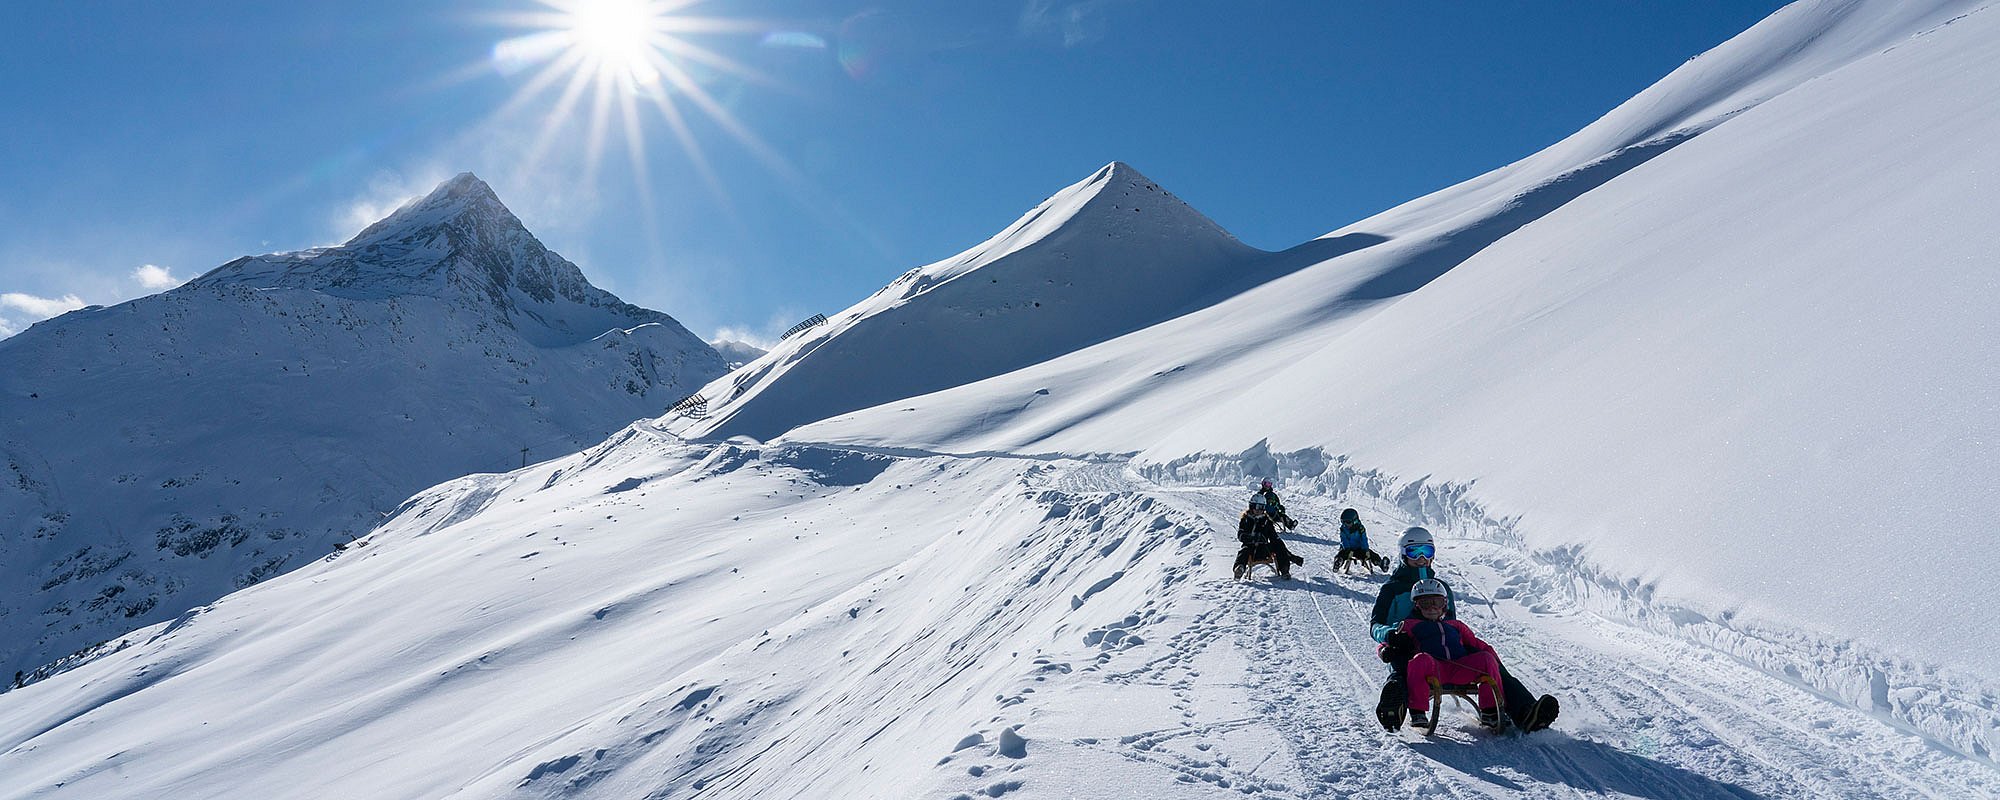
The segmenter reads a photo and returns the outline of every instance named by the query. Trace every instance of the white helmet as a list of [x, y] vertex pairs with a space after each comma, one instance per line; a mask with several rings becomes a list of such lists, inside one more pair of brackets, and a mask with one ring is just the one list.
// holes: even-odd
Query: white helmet
[[1259, 493], [1252, 496], [1249, 501], [1250, 508], [1261, 508], [1266, 506], [1268, 501], [1264, 494]]
[[1398, 545], [1399, 549], [1414, 544], [1435, 544], [1432, 535], [1426, 528], [1418, 526], [1406, 529], [1401, 536]]
[[1413, 602], [1416, 598], [1427, 596], [1449, 596], [1445, 585], [1442, 581], [1432, 578], [1428, 578], [1415, 582], [1410, 591], [1410, 596]]

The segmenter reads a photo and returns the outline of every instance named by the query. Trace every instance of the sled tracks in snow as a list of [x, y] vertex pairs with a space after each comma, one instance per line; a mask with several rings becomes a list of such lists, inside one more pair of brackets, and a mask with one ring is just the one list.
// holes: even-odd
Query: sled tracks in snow
[[[1205, 517], [1216, 531], [1216, 555], [1197, 591], [1203, 609], [1172, 641], [1166, 654], [1120, 678], [1140, 681], [1175, 674], [1176, 662], [1224, 642], [1242, 650], [1245, 686], [1257, 712], [1248, 718], [1205, 720], [1190, 710], [1181, 728], [1143, 733], [1099, 745], [1253, 796], [1311, 798], [1416, 796], [1461, 797], [1815, 798], [1828, 797], [1938, 798], [2000, 796], [2000, 773], [1934, 749], [1859, 712], [1735, 662], [1711, 650], [1568, 609], [1531, 604], [1536, 598], [1496, 598], [1487, 588], [1510, 582], [1510, 570], [1534, 568], [1488, 543], [1445, 539], [1441, 571], [1460, 591], [1460, 616], [1497, 648], [1508, 667], [1532, 692], [1558, 695], [1564, 712], [1552, 729], [1531, 734], [1481, 730], [1471, 709], [1447, 700], [1436, 736], [1383, 731], [1372, 714], [1387, 668], [1376, 658], [1366, 622], [1383, 577], [1330, 575], [1338, 545], [1310, 522], [1337, 519], [1339, 508], [1322, 498], [1287, 497], [1295, 516], [1310, 521], [1286, 539], [1307, 561], [1291, 581], [1231, 581], [1227, 571], [1240, 491], [1163, 491], [1162, 500]], [[1293, 763], [1288, 769], [1211, 763], [1164, 744], [1226, 733], [1251, 724], [1267, 724], [1281, 733]], [[1410, 524], [1393, 508], [1362, 509], [1379, 538]], [[1197, 707], [1196, 687], [1186, 680], [1175, 690], [1183, 707]], [[1296, 776], [1289, 781], [1257, 777], [1280, 772]]]

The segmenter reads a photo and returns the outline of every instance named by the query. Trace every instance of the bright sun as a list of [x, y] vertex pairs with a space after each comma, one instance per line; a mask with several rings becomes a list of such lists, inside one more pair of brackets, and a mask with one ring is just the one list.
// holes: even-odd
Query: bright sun
[[580, 0], [565, 9], [568, 33], [576, 49], [600, 71], [607, 71], [640, 84], [648, 84], [659, 80], [659, 72], [647, 62], [655, 49], [655, 34], [661, 32], [665, 19], [660, 10], [644, 0]]
[[685, 12], [699, 0], [536, 0], [543, 10], [501, 15], [497, 22], [527, 31], [494, 45], [491, 64], [503, 74], [527, 76], [497, 117], [544, 103], [548, 109], [525, 166], [530, 171], [555, 143], [579, 140], [563, 131], [580, 119], [589, 129], [581, 139], [593, 175], [610, 137], [622, 136], [637, 174], [643, 177], [646, 158], [640, 118], [648, 108], [660, 116], [712, 187], [717, 185], [687, 120], [690, 109], [705, 115], [760, 155], [769, 150], [728, 113], [703, 84], [717, 79], [771, 81], [687, 39], [694, 35], [760, 31], [758, 22], [689, 16]]
[[[724, 81], [776, 84], [746, 67], [688, 40], [694, 35], [762, 32], [762, 24], [751, 20], [692, 16], [684, 12], [701, 0], [536, 0], [544, 10], [501, 15], [498, 23], [527, 31], [495, 44], [491, 65], [505, 75], [526, 77], [496, 116], [502, 119], [542, 101], [549, 104], [523, 169], [532, 171], [544, 155], [559, 142], [581, 141], [585, 148], [586, 181], [594, 176], [609, 138], [623, 137], [635, 179], [646, 182], [646, 161], [642, 117], [656, 111], [713, 190], [722, 191], [689, 124], [690, 110], [706, 116], [773, 168], [791, 175], [792, 171], [711, 95], [708, 86]], [[588, 127], [582, 138], [567, 134], [578, 121]]]

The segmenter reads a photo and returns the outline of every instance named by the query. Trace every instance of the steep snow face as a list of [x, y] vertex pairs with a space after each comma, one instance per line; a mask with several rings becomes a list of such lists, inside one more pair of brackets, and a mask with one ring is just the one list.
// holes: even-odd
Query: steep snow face
[[[1799, 3], [1690, 64], [1551, 151], [1335, 232], [1387, 238], [1188, 316], [1009, 375], [800, 427], [789, 439], [949, 451], [1132, 452], [1162, 463], [1198, 454], [1317, 450], [1402, 484], [1459, 484], [1536, 551], [1621, 592], [1719, 624], [1797, 630], [1861, 643], [1871, 665], [1907, 655], [1992, 675], [1961, 637], [1934, 637], [1911, 621], [1944, 615], [1965, 594], [1910, 590], [1938, 576], [1936, 561], [1880, 555], [1920, 535], [1926, 549], [1976, 561], [2000, 556], [1982, 521], [2000, 515], [1985, 448], [1999, 433], [1994, 279], [1973, 266], [2000, 245], [1989, 219], [2000, 125], [1990, 104], [1968, 103], [1993, 81], [2000, 12], [1971, 3]], [[1967, 585], [1978, 607], [2000, 606], [2000, 585]], [[1892, 579], [1857, 587], [1841, 578], [1860, 571]], [[2000, 627], [1965, 634], [1995, 646]]]
[[1318, 446], [1391, 474], [1462, 482], [1497, 515], [1515, 516], [1526, 545], [1662, 603], [1739, 627], [1794, 628], [1868, 645], [1854, 648], [1886, 663], [1912, 657], [2000, 679], [2000, 668], [1980, 654], [2000, 647], [2000, 626], [1973, 626], [1942, 637], [1929, 622], [2000, 606], [2000, 582], [1984, 578], [1939, 582], [1959, 564], [2000, 560], [1990, 521], [2000, 514], [1991, 443], [2000, 440], [2000, 281], [1986, 265], [2000, 244], [1989, 210], [2000, 204], [2000, 106], [1970, 102], [2000, 83], [2000, 13], [1989, 7], [1897, 42], [1775, 97], [1521, 229], [1289, 370], [1288, 379], [1323, 399], [1312, 408], [1290, 404], [1256, 422], [1218, 413], [1181, 427], [1147, 453], [1162, 460], [1264, 440], [1276, 451]]
[[1915, 0], [1903, 2], [1848, 0], [1801, 0], [1785, 7], [1738, 36], [1689, 60], [1664, 78], [1563, 141], [1518, 162], [1358, 222], [1330, 235], [1356, 230], [1412, 235], [1419, 231], [1446, 233], [1468, 228], [1468, 215], [1493, 214], [1534, 189], [1565, 181], [1572, 170], [1618, 154], [1662, 150], [1708, 130], [1764, 102], [1988, 4], [1991, 0]]
[[[1346, 396], [1351, 386], [1381, 381], [1373, 373], [1347, 373], [1331, 384], [1312, 385], [1292, 365], [1320, 357], [1342, 334], [1524, 227], [1759, 105], [1983, 5], [1985, 0], [1934, 0], [1930, 2], [1801, 2], [1787, 7], [1748, 31], [1697, 57], [1571, 137], [1520, 161], [1341, 228], [1274, 257], [1284, 268], [1259, 270], [1242, 261], [1233, 266], [1242, 294], [1133, 335], [1071, 353], [975, 385], [829, 416], [794, 431], [796, 439], [960, 451], [1002, 450], [1130, 452], [1147, 448], [1168, 429], [1161, 420], [1184, 420], [1216, 408], [1259, 424], [1291, 397]], [[851, 365], [854, 382], [876, 386], [890, 362]], [[1319, 412], [1307, 412], [1301, 423], [1332, 431]], [[1237, 451], [1264, 437], [1261, 433], [1225, 446]], [[1180, 261], [1182, 268], [1206, 272], [1216, 265]]]
[[772, 437], [803, 423], [1008, 372], [1162, 321], [1242, 290], [1283, 264], [1245, 245], [1126, 164], [1114, 163], [1050, 198], [995, 237], [952, 258], [909, 271], [881, 291], [821, 325], [777, 345], [770, 354], [701, 392], [710, 401], [708, 419], [686, 428], [693, 435]]
[[666, 315], [630, 306], [585, 283], [575, 267], [541, 247], [476, 179], [465, 174], [339, 248], [238, 260], [176, 290], [107, 308], [85, 309], [42, 323], [0, 344], [0, 450], [8, 472], [0, 488], [0, 603], [0, 669], [11, 675], [297, 566], [368, 530], [412, 492], [465, 473], [509, 469], [584, 447], [635, 418], [652, 415], [723, 370], [720, 357]]

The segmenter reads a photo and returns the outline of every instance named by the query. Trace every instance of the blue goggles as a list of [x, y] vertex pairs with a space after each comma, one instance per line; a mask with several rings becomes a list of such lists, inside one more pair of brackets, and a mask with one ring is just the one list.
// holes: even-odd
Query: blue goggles
[[1403, 558], [1413, 559], [1426, 558], [1434, 558], [1436, 551], [1435, 544], [1413, 544], [1402, 547]]

